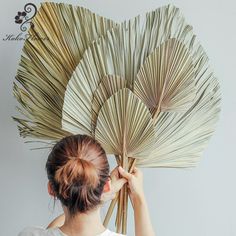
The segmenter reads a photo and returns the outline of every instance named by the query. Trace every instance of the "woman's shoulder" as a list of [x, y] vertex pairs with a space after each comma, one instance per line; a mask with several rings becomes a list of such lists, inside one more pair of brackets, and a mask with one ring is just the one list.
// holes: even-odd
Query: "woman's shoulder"
[[[66, 235], [62, 233], [57, 227], [55, 228], [46, 229], [38, 226], [28, 226], [24, 228], [23, 229], [17, 236], [57, 236]], [[107, 229], [101, 234], [97, 236], [125, 236], [127, 235], [117, 233], [112, 231], [108, 229]]]
[[55, 232], [50, 229], [46, 229], [42, 227], [38, 226], [28, 226], [24, 228], [19, 232], [20, 233], [16, 236], [56, 236], [60, 234], [55, 234]]
[[108, 229], [104, 232], [104, 233], [99, 236], [125, 236], [127, 235], [117, 233], [112, 231]]

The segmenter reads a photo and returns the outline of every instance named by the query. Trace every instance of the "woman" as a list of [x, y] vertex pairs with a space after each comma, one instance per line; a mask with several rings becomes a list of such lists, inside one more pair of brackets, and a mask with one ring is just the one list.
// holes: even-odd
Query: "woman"
[[[104, 227], [100, 215], [100, 209], [103, 202], [114, 198], [117, 193], [122, 187], [127, 182], [130, 198], [134, 209], [135, 231], [135, 236], [154, 236], [154, 232], [150, 220], [147, 204], [144, 195], [142, 183], [142, 174], [139, 169], [135, 168], [132, 174], [127, 172], [122, 167], [115, 168], [109, 177], [109, 163], [105, 152], [100, 143], [89, 136], [85, 135], [73, 135], [61, 139], [53, 148], [47, 159], [46, 167], [48, 178], [48, 191], [51, 196], [60, 200], [64, 213], [51, 222], [46, 229], [38, 227], [25, 227], [17, 236], [117, 236], [122, 235], [111, 231]], [[120, 173], [121, 178], [117, 177]]]

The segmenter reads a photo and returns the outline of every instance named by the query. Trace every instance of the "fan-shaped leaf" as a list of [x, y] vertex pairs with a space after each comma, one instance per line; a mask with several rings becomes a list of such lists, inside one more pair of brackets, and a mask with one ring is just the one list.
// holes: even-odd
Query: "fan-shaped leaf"
[[161, 111], [183, 111], [188, 109], [192, 103], [195, 96], [195, 74], [193, 62], [188, 50], [183, 43], [173, 38], [166, 41], [154, 50], [147, 58], [137, 75], [137, 78], [134, 83], [134, 93], [144, 101], [149, 108]]
[[92, 104], [92, 129], [93, 133], [96, 125], [96, 124], [98, 113], [101, 108], [106, 100], [115, 93], [119, 90], [126, 87], [126, 80], [123, 78], [119, 76], [111, 75], [106, 75], [102, 80], [94, 93]]
[[195, 167], [202, 153], [214, 131], [219, 116], [220, 108], [220, 97], [219, 84], [209, 69], [205, 71], [208, 80], [203, 81], [199, 80], [197, 84], [198, 92], [193, 104], [185, 113], [169, 112], [161, 112], [155, 127], [157, 138], [157, 142], [154, 149], [146, 159], [138, 160], [137, 165], [144, 167]]
[[[168, 5], [147, 13], [142, 26], [140, 24], [140, 15], [128, 21], [123, 22], [120, 26], [107, 31], [107, 34], [95, 41], [85, 52], [81, 60], [76, 69], [77, 76], [73, 76], [68, 84], [66, 93], [69, 97], [68, 102], [65, 94], [65, 101], [63, 109], [63, 113], [62, 123], [63, 129], [67, 130], [73, 133], [80, 132], [88, 132], [91, 128], [91, 111], [92, 109], [90, 104], [93, 98], [93, 94], [101, 81], [107, 75], [119, 75], [127, 81], [127, 87], [133, 90], [133, 83], [138, 71], [146, 58], [159, 44], [173, 36], [185, 42], [189, 47], [193, 44], [194, 36], [189, 25], [187, 25], [183, 17], [175, 6]], [[179, 31], [174, 27], [179, 26]], [[88, 91], [82, 92], [84, 88]], [[81, 112], [85, 113], [80, 116]]]
[[[82, 131], [87, 133], [91, 131], [92, 108], [91, 106], [93, 98], [93, 94], [99, 85], [104, 76], [109, 75], [117, 75], [124, 78], [126, 66], [129, 74], [133, 66], [127, 62], [124, 61], [129, 59], [120, 53], [125, 48], [124, 44], [128, 44], [128, 41], [123, 41], [119, 44], [118, 40], [122, 35], [128, 37], [126, 30], [125, 23], [117, 29], [112, 29], [108, 31], [106, 37], [101, 37], [92, 44], [85, 52], [82, 58], [68, 84], [65, 95], [62, 116], [62, 127], [66, 130], [75, 133]], [[138, 18], [136, 18], [129, 22], [129, 28], [137, 24]], [[133, 50], [133, 46], [127, 51]], [[135, 35], [135, 30], [133, 29], [133, 35]], [[119, 52], [119, 55], [116, 53]], [[127, 85], [128, 87], [128, 80]]]
[[[14, 118], [19, 124], [19, 128], [22, 136], [28, 136], [47, 139], [57, 139], [69, 134], [61, 129], [61, 116], [64, 94], [67, 83], [80, 60], [85, 50], [90, 44], [94, 40], [111, 28], [116, 26], [117, 24], [110, 20], [93, 13], [86, 8], [73, 6], [69, 4], [48, 2], [44, 2], [41, 6], [32, 21], [34, 27], [31, 27], [28, 32], [32, 37], [28, 38], [25, 43], [23, 49], [23, 54], [20, 61], [16, 78], [22, 88], [15, 83], [14, 94], [22, 106], [21, 112], [29, 118], [22, 123], [20, 118]], [[27, 100], [28, 105], [26, 106], [21, 102]], [[35, 38], [38, 40], [30, 40]]]
[[121, 155], [125, 152], [126, 156], [131, 157], [140, 158], [148, 155], [152, 149], [155, 138], [154, 124], [149, 111], [145, 104], [127, 88], [123, 88], [117, 92], [106, 101], [100, 110], [98, 116], [97, 123], [95, 131], [95, 137], [102, 145], [108, 154], [116, 154]]

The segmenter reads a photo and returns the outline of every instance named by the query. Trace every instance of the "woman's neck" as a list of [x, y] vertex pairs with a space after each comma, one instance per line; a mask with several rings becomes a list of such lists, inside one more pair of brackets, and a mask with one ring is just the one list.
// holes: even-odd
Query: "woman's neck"
[[98, 209], [91, 211], [87, 213], [81, 213], [77, 214], [74, 218], [70, 217], [67, 210], [65, 209], [64, 208], [65, 216], [65, 224], [58, 228], [63, 232], [63, 233], [69, 236], [92, 236], [97, 235], [102, 233], [107, 229], [103, 226], [100, 214], [100, 208], [96, 208]]

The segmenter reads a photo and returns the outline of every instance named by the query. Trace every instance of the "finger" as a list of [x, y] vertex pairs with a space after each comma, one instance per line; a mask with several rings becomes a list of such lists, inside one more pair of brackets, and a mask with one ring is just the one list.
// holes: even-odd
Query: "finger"
[[113, 190], [114, 192], [118, 192], [123, 186], [126, 182], [127, 184], [127, 179], [123, 178], [119, 178], [121, 179], [117, 180], [113, 186]]
[[142, 174], [141, 170], [139, 168], [135, 167], [134, 168], [132, 174], [134, 174], [136, 176]]
[[120, 165], [118, 169], [120, 174], [124, 177], [129, 180], [132, 178], [132, 174], [131, 174], [126, 171], [125, 171]]
[[135, 173], [139, 172], [139, 169], [136, 167], [133, 168], [133, 173]]
[[119, 175], [118, 166], [117, 167], [113, 169], [110, 175], [111, 179], [114, 180], [119, 179]]

